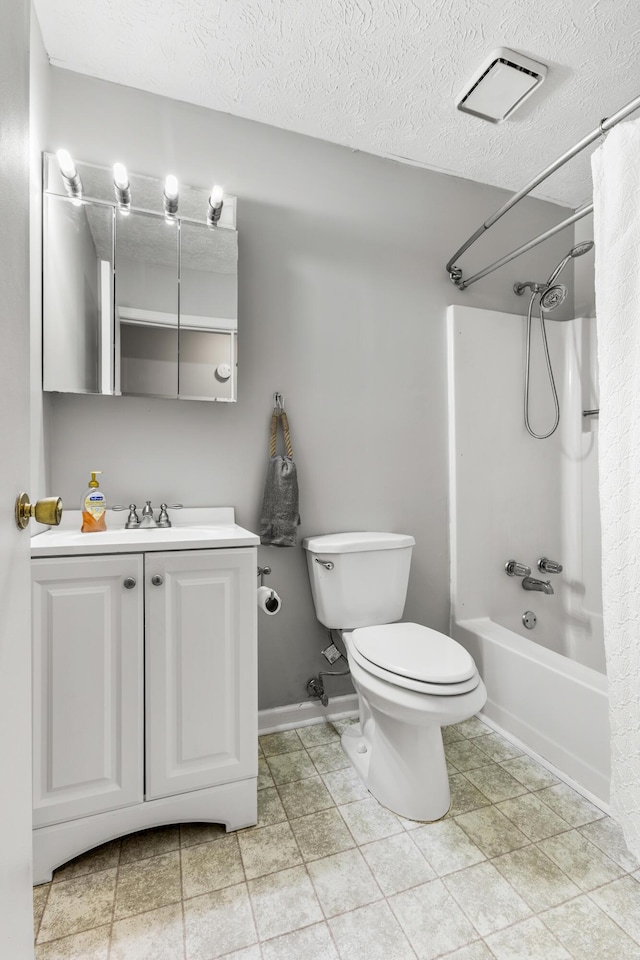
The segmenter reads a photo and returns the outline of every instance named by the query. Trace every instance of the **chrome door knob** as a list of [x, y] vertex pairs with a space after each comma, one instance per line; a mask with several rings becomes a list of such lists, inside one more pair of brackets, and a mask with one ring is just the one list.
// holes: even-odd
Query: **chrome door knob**
[[131, 577], [127, 577], [123, 582], [124, 587], [127, 589], [133, 589], [136, 585], [137, 582], [135, 578]]
[[164, 578], [160, 575], [157, 574], [152, 576], [151, 581], [154, 586], [159, 586], [163, 584], [164, 582]]

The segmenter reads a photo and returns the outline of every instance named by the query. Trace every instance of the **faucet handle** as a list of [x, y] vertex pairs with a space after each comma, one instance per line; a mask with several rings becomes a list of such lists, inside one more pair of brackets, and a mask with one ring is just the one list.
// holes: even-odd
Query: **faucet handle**
[[136, 529], [140, 524], [140, 519], [137, 514], [137, 506], [133, 503], [127, 506], [118, 504], [111, 507], [115, 511], [129, 510], [129, 515], [125, 524], [125, 529]]
[[505, 572], [510, 576], [528, 577], [531, 573], [531, 568], [515, 560], [510, 560], [505, 565]]
[[172, 526], [168, 513], [168, 509], [183, 509], [183, 504], [173, 504], [169, 505], [163, 502], [160, 506], [160, 513], [158, 519], [158, 527], [167, 528]]
[[546, 557], [542, 557], [537, 561], [537, 566], [540, 571], [547, 573], [558, 574], [562, 572], [563, 568], [563, 565]]

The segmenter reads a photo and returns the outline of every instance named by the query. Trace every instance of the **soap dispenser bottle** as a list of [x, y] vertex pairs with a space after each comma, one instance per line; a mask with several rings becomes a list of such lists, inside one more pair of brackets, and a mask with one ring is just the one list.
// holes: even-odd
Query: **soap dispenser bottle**
[[99, 488], [99, 484], [96, 478], [97, 474], [101, 474], [103, 471], [91, 471], [91, 479], [81, 501], [82, 521], [81, 532], [98, 532], [106, 530], [106, 498], [103, 492]]

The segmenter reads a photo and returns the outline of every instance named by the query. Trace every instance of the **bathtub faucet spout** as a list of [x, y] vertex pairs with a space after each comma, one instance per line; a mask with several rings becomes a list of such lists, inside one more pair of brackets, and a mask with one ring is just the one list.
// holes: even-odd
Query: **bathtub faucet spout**
[[546, 581], [528, 576], [523, 578], [522, 583], [523, 590], [541, 592], [548, 595], [554, 595], [554, 590], [550, 581]]

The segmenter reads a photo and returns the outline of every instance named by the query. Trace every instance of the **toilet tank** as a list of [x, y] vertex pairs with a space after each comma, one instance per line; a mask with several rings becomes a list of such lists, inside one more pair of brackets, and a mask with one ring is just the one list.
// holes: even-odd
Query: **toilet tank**
[[406, 535], [378, 532], [355, 532], [310, 537], [303, 539], [303, 546], [307, 553], [307, 561], [317, 619], [328, 628], [347, 629], [394, 622], [402, 617], [405, 603], [414, 537]]

